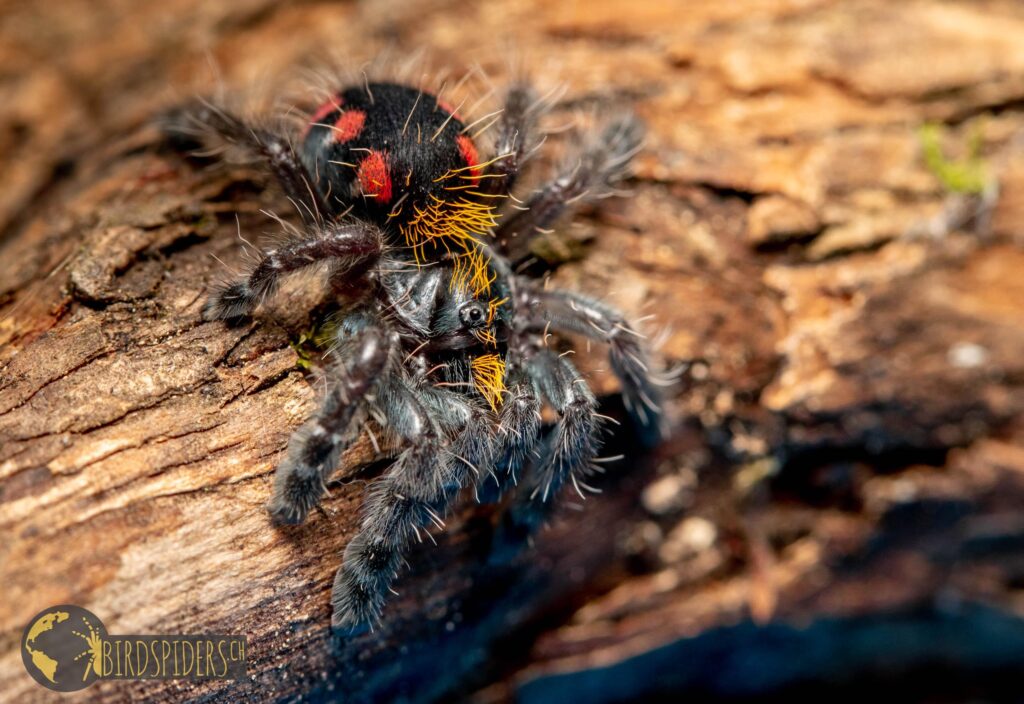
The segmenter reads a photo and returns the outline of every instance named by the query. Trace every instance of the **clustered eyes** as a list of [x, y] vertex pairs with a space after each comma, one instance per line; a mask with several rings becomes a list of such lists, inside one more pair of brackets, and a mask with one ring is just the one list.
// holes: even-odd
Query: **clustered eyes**
[[486, 321], [487, 313], [483, 305], [476, 301], [471, 301], [463, 306], [460, 310], [460, 317], [463, 324], [469, 327], [475, 327]]

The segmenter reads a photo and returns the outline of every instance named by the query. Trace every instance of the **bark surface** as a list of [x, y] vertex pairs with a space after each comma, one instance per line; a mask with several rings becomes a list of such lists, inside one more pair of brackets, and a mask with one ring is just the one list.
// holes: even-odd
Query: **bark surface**
[[[48, 606], [73, 602], [99, 615], [111, 633], [236, 633], [248, 636], [251, 682], [101, 682], [86, 691], [95, 701], [329, 698], [424, 701], [471, 696], [478, 702], [624, 701], [680, 692], [742, 695], [881, 686], [915, 695], [992, 694], [1024, 661], [1024, 155], [1024, 9], [1016, 2], [770, 0], [674, 2], [319, 3], [77, 0], [24, 4], [0, 1], [0, 544], [0, 698], [20, 702], [49, 700], [23, 669], [18, 641], [30, 617]], [[380, 630], [352, 640], [331, 639], [328, 592], [342, 550], [356, 529], [369, 451], [363, 444], [349, 453], [324, 509], [298, 528], [273, 528], [264, 509], [288, 436], [316, 406], [318, 386], [293, 349], [316, 299], [316, 281], [289, 286], [255, 324], [234, 328], [199, 320], [209, 287], [246, 261], [238, 234], [254, 242], [275, 225], [260, 209], [288, 213], [287, 203], [259, 169], [192, 162], [163, 146], [152, 117], [213, 83], [195, 78], [213, 72], [231, 93], [282, 96], [297, 68], [340, 50], [354, 66], [388, 48], [399, 58], [422, 46], [455, 75], [477, 64], [498, 87], [521, 66], [545, 91], [565, 84], [554, 122], [612, 103], [633, 103], [650, 130], [628, 197], [608, 201], [544, 242], [539, 251], [557, 262], [554, 285], [595, 294], [666, 331], [659, 354], [686, 370], [670, 406], [672, 437], [646, 453], [626, 429], [608, 441], [608, 454], [624, 453], [581, 508], [569, 500], [531, 547], [494, 551], [495, 510], [468, 504], [430, 544], [414, 549]], [[605, 412], [622, 416], [599, 349], [576, 358], [606, 400]]]

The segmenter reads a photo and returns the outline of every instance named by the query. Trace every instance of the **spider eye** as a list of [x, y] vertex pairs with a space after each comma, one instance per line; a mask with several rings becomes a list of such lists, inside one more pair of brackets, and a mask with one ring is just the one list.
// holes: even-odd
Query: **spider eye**
[[477, 303], [470, 303], [463, 307], [460, 314], [463, 324], [470, 326], [474, 326], [478, 325], [485, 320], [486, 314], [482, 307]]

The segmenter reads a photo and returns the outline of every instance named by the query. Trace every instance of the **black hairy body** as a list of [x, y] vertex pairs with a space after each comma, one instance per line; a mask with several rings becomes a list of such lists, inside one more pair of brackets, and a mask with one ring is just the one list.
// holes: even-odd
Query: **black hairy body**
[[[209, 104], [187, 113], [190, 123], [251, 151], [269, 166], [303, 217], [302, 231], [284, 246], [262, 252], [248, 276], [218, 288], [203, 309], [206, 320], [235, 320], [250, 316], [286, 275], [326, 260], [347, 294], [329, 357], [328, 390], [318, 411], [292, 436], [286, 458], [278, 467], [269, 510], [278, 523], [300, 523], [317, 506], [342, 451], [359, 435], [371, 416], [401, 450], [367, 493], [360, 530], [347, 547], [333, 588], [334, 625], [356, 631], [377, 621], [409, 542], [441, 523], [448, 508], [467, 485], [494, 497], [513, 489], [511, 513], [528, 530], [538, 525], [565, 484], [580, 491], [600, 447], [595, 395], [567, 356], [556, 354], [548, 338], [565, 332], [606, 344], [628, 408], [642, 424], [659, 424], [658, 377], [651, 370], [642, 338], [620, 312], [582, 295], [545, 289], [538, 282], [514, 272], [514, 263], [536, 233], [545, 232], [577, 204], [608, 194], [639, 146], [639, 129], [633, 117], [622, 114], [582, 141], [563, 168], [522, 202], [510, 197], [523, 163], [537, 144], [535, 124], [540, 103], [526, 85], [512, 86], [494, 123], [493, 155], [484, 161], [466, 124], [451, 107], [428, 92], [397, 84], [368, 83], [339, 90], [311, 115], [295, 149], [289, 136], [251, 125]], [[541, 427], [541, 409], [546, 404], [558, 418], [550, 428]]]

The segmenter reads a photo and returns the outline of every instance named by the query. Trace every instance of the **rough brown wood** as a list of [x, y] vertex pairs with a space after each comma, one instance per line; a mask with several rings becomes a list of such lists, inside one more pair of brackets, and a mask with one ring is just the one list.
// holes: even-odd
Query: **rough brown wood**
[[[764, 694], [840, 684], [906, 688], [912, 695], [996, 692], [1000, 676], [1024, 665], [1024, 354], [1024, 9], [1016, 2], [774, 0], [673, 2], [316, 3], [74, 0], [52, 3], [0, 3], [0, 382], [0, 699], [23, 702], [48, 699], [23, 671], [17, 643], [29, 617], [49, 605], [71, 602], [97, 613], [112, 633], [231, 632], [249, 636], [251, 683], [105, 682], [88, 690], [97, 701], [283, 698], [432, 700], [471, 695], [478, 701], [618, 701], [669, 693]], [[414, 552], [381, 632], [333, 643], [328, 630], [330, 581], [356, 522], [364, 478], [353, 473], [358, 447], [321, 514], [295, 530], [274, 529], [264, 513], [272, 472], [288, 437], [316, 403], [315, 378], [300, 371], [289, 343], [301, 330], [302, 289], [294, 287], [260, 323], [236, 329], [200, 322], [198, 313], [209, 284], [243, 261], [236, 228], [250, 236], [273, 229], [259, 208], [287, 209], [262, 175], [247, 168], [203, 168], [162, 147], [150, 117], [200, 88], [212, 62], [231, 91], [273, 93], [292, 69], [335, 49], [362, 61], [389, 45], [400, 55], [426, 45], [434, 64], [460, 72], [477, 62], [496, 84], [510, 75], [510, 48], [545, 90], [564, 82], [563, 109], [632, 100], [651, 130], [630, 196], [589, 214], [551, 246], [583, 257], [556, 270], [557, 284], [599, 295], [668, 329], [661, 354], [688, 367], [671, 412], [673, 438], [654, 453], [642, 454], [624, 431], [611, 449], [628, 453], [580, 512], [565, 508], [530, 549], [494, 554], [492, 509], [469, 506], [432, 545]], [[943, 145], [953, 159], [976, 137], [995, 195], [953, 194], [925, 163], [919, 127], [941, 122]], [[591, 371], [606, 367], [595, 350], [578, 361]], [[615, 383], [598, 370], [593, 382], [610, 395]]]

